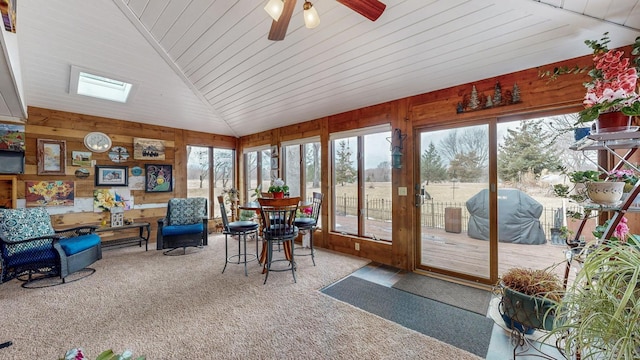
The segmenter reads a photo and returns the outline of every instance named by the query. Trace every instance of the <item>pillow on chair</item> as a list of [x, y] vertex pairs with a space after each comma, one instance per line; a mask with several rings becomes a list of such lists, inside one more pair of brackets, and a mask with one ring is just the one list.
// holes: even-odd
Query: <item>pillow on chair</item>
[[206, 216], [206, 198], [174, 198], [169, 200], [167, 216], [167, 225], [171, 226], [188, 225], [195, 224], [201, 222], [202, 218]]
[[52, 235], [56, 233], [51, 224], [50, 216], [44, 207], [38, 208], [28, 208], [12, 209], [9, 211], [0, 211], [0, 230], [4, 235], [5, 238], [13, 241], [18, 241], [43, 236]]

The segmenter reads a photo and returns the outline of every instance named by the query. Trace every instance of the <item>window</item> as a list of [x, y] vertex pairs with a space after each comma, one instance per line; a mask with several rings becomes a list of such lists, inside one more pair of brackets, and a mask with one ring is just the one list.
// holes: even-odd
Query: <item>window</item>
[[391, 240], [392, 227], [391, 218], [392, 214], [391, 201], [391, 155], [387, 139], [392, 135], [388, 125], [332, 135], [333, 179], [333, 231], [381, 240]]
[[[261, 148], [257, 149], [247, 149], [244, 154], [245, 164], [245, 188], [246, 190], [245, 197], [248, 201], [253, 199], [257, 189], [260, 185], [259, 192], [266, 192], [270, 186], [271, 180], [271, 150], [267, 148]], [[277, 170], [273, 170], [277, 173]]]
[[95, 74], [72, 65], [71, 71], [70, 84], [70, 92], [73, 94], [88, 96], [117, 102], [126, 103], [134, 85], [130, 83]]
[[217, 196], [223, 195], [225, 190], [235, 187], [235, 161], [235, 150], [195, 146], [187, 146], [188, 159], [187, 168], [187, 197], [204, 197], [208, 199], [209, 209], [209, 213], [217, 217], [221, 216], [217, 200]]
[[320, 164], [320, 144], [317, 138], [313, 138], [290, 144], [283, 144], [283, 151], [282, 160], [284, 176], [283, 178], [289, 187], [290, 196], [299, 196], [306, 200], [311, 201], [314, 192], [320, 192], [321, 169]]
[[[282, 160], [284, 176], [285, 181], [289, 187], [290, 196], [300, 196], [303, 200], [312, 201], [314, 192], [321, 192], [321, 169], [320, 165], [321, 153], [320, 143], [318, 138], [310, 138], [290, 144], [287, 143], [283, 144]], [[318, 221], [318, 226], [321, 226], [321, 219], [319, 216]]]

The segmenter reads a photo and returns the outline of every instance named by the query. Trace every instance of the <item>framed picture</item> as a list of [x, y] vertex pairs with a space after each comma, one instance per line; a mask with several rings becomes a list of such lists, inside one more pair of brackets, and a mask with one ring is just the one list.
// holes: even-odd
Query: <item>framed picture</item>
[[128, 186], [128, 166], [103, 166], [95, 165], [95, 186]]
[[72, 165], [75, 166], [87, 167], [91, 166], [92, 154], [92, 152], [86, 151], [72, 151]]
[[53, 206], [74, 206], [74, 181], [69, 181], [58, 180], [56, 181], [25, 181], [25, 193], [26, 207]]
[[145, 167], [146, 178], [145, 181], [145, 192], [170, 192], [173, 190], [172, 185], [173, 181], [172, 172], [172, 165], [156, 164], [146, 164]]
[[65, 167], [66, 161], [66, 140], [37, 139], [37, 175], [66, 175], [66, 171]]
[[165, 141], [161, 140], [141, 138], [133, 138], [134, 152], [133, 159], [152, 160], [165, 160]]
[[4, 149], [12, 151], [18, 151], [25, 152], [25, 125], [0, 124], [0, 149]]

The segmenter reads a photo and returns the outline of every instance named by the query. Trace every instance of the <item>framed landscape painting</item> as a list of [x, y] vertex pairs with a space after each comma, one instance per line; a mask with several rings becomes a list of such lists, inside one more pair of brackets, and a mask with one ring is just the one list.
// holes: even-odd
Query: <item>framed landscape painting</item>
[[128, 186], [128, 166], [95, 166], [95, 186]]
[[66, 162], [66, 140], [37, 139], [37, 175], [66, 175], [66, 170], [65, 166]]

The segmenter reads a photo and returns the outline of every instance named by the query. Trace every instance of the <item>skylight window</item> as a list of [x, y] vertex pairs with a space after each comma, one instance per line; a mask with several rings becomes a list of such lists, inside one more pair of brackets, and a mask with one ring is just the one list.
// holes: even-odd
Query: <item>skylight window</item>
[[70, 91], [73, 94], [88, 96], [96, 98], [119, 102], [126, 103], [132, 89], [133, 85], [130, 83], [91, 73], [85, 70], [72, 66], [71, 72]]

